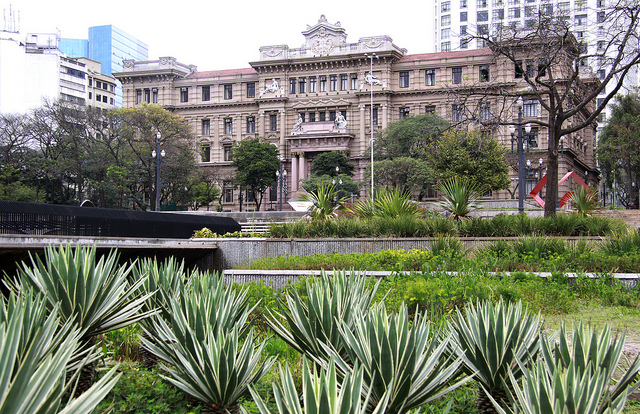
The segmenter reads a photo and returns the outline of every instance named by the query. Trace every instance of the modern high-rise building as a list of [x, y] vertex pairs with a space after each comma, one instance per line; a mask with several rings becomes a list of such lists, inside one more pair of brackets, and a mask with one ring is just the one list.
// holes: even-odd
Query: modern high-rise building
[[[88, 39], [61, 39], [60, 44], [61, 51], [71, 57], [85, 57], [101, 63], [101, 73], [110, 76], [116, 72], [121, 72], [123, 69], [123, 60], [131, 60], [142, 61], [148, 59], [148, 46], [141, 41], [112, 25], [98, 26], [90, 27], [88, 31]], [[122, 106], [122, 87], [118, 81], [116, 89], [116, 107]]]
[[[435, 47], [437, 52], [483, 48], [488, 47], [485, 40], [472, 37], [476, 35], [481, 36], [498, 33], [502, 27], [526, 28], [535, 26], [541, 16], [558, 16], [568, 22], [577, 40], [583, 44], [589, 55], [596, 55], [605, 50], [609, 35], [607, 25], [607, 8], [610, 0], [434, 0], [435, 12]], [[640, 86], [639, 69], [637, 65], [626, 77], [624, 86], [619, 93], [627, 93]], [[594, 74], [604, 80], [606, 69], [594, 66]], [[599, 100], [614, 88], [610, 84]], [[588, 63], [596, 65], [595, 61]]]

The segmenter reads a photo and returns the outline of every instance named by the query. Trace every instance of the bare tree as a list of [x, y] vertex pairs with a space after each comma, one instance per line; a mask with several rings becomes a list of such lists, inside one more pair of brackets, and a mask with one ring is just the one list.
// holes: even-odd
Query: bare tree
[[[640, 5], [636, 0], [616, 0], [599, 17], [603, 35], [595, 48], [583, 44], [575, 37], [566, 18], [562, 16], [539, 13], [535, 19], [530, 19], [525, 28], [503, 27], [493, 33], [480, 29], [473, 37], [480, 40], [493, 50], [496, 61], [502, 62], [504, 73], [510, 72], [515, 81], [514, 87], [476, 90], [472, 93], [497, 101], [500, 114], [499, 125], [517, 125], [519, 121], [513, 119], [514, 106], [518, 98], [536, 101], [544, 109], [543, 116], [526, 121], [548, 130], [547, 170], [548, 178], [545, 199], [545, 216], [556, 214], [558, 191], [558, 154], [561, 138], [590, 127], [594, 130], [597, 117], [622, 88], [627, 75], [640, 61], [640, 44], [638, 28]], [[510, 119], [505, 118], [504, 114], [510, 114]]]

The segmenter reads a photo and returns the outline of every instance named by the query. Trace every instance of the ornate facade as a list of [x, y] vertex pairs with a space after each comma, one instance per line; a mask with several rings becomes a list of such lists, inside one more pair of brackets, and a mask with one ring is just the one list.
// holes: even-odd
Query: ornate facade
[[[234, 142], [259, 136], [277, 146], [286, 169], [289, 199], [299, 188], [299, 181], [308, 176], [310, 164], [317, 155], [326, 151], [338, 151], [348, 156], [356, 167], [354, 180], [364, 181], [364, 170], [370, 161], [369, 140], [392, 122], [407, 116], [434, 112], [456, 124], [473, 118], [487, 121], [495, 113], [508, 111], [517, 118], [517, 110], [474, 98], [470, 91], [483, 90], [515, 89], [522, 86], [512, 66], [496, 59], [490, 49], [409, 55], [387, 36], [365, 37], [348, 44], [345, 29], [338, 23], [330, 24], [323, 15], [318, 22], [303, 32], [305, 43], [299, 48], [277, 45], [260, 47], [260, 60], [250, 63], [251, 68], [200, 72], [195, 66], [182, 64], [170, 56], [147, 62], [125, 61], [123, 72], [114, 75], [123, 83], [123, 106], [131, 107], [144, 102], [158, 104], [183, 116], [195, 130], [200, 151], [200, 166], [216, 168], [224, 194], [225, 209], [236, 209], [238, 200], [231, 183], [232, 171], [229, 151]], [[593, 151], [594, 127], [564, 144], [564, 151], [574, 155], [565, 158], [564, 171], [571, 170], [597, 177]], [[512, 140], [507, 126], [482, 122], [474, 126], [495, 134], [508, 149]], [[535, 129], [536, 145], [527, 155], [536, 165], [546, 152], [545, 131]], [[542, 116], [540, 105], [524, 101], [524, 118]], [[491, 197], [497, 199], [512, 198], [512, 190], [493, 193]], [[511, 176], [517, 177], [517, 165]]]

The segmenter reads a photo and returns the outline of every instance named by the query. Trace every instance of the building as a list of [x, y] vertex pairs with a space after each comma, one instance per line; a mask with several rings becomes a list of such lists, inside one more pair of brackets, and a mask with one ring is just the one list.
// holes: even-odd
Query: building
[[[129, 60], [144, 61], [148, 59], [148, 47], [145, 43], [114, 26], [110, 25], [98, 26], [90, 27], [88, 31], [88, 39], [61, 39], [60, 44], [60, 50], [67, 55], [73, 57], [84, 57], [101, 63], [100, 72], [111, 77], [113, 72], [121, 72], [123, 69], [123, 60]], [[119, 81], [116, 86], [115, 106], [122, 107], [122, 88]]]
[[[435, 0], [435, 19], [434, 26], [435, 50], [444, 52], [449, 51], [475, 49], [488, 47], [483, 39], [474, 39], [473, 35], [481, 36], [498, 33], [503, 27], [523, 28], [532, 27], [536, 24], [540, 16], [558, 16], [565, 19], [571, 27], [576, 38], [584, 45], [586, 54], [594, 56], [602, 52], [606, 47], [608, 33], [607, 20], [607, 5], [611, 4], [606, 0]], [[640, 85], [639, 67], [637, 66], [625, 77], [625, 83], [620, 92], [624, 94], [635, 91]], [[593, 68], [594, 74], [603, 80], [608, 70], [593, 58], [589, 63]], [[598, 102], [602, 102], [604, 97], [613, 90], [613, 85], [608, 85], [607, 90], [602, 93]], [[606, 119], [612, 109], [608, 107], [600, 120]]]
[[[233, 170], [229, 152], [234, 143], [259, 136], [278, 147], [287, 175], [288, 200], [300, 187], [300, 181], [308, 177], [310, 164], [317, 155], [327, 151], [338, 151], [348, 156], [356, 167], [354, 180], [363, 181], [365, 169], [369, 163], [369, 140], [391, 123], [407, 116], [432, 112], [459, 124], [473, 111], [489, 114], [490, 104], [499, 112], [498, 103], [479, 102], [477, 98], [462, 95], [479, 83], [483, 88], [514, 90], [523, 86], [513, 66], [501, 61], [489, 49], [467, 50], [409, 55], [388, 36], [363, 37], [354, 43], [348, 43], [345, 29], [322, 18], [303, 32], [305, 43], [301, 48], [278, 45], [260, 47], [260, 60], [250, 63], [250, 67], [236, 70], [198, 71], [195, 66], [182, 64], [170, 56], [154, 61], [125, 60], [123, 72], [114, 74], [123, 84], [123, 105], [130, 108], [143, 103], [158, 104], [183, 116], [196, 132], [201, 167], [215, 169], [223, 191], [223, 205], [226, 210], [238, 208], [238, 195], [232, 184]], [[598, 176], [591, 143], [595, 133], [595, 126], [573, 136], [564, 144], [561, 173], [571, 170], [597, 181]], [[545, 163], [538, 163], [546, 154], [546, 131], [534, 129], [527, 158], [541, 169], [531, 170], [526, 186], [534, 185]], [[513, 140], [507, 126], [477, 124], [474, 126], [494, 135], [508, 148]], [[543, 116], [539, 103], [525, 102], [524, 119]], [[492, 193], [491, 199], [507, 199], [514, 192], [510, 190]], [[502, 109], [517, 119], [517, 109], [511, 107]], [[275, 188], [271, 191], [270, 200], [277, 201]], [[517, 161], [511, 177], [517, 177]]]

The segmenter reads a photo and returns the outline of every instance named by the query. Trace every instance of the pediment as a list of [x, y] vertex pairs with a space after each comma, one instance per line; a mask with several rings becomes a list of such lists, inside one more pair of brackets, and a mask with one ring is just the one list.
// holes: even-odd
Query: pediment
[[328, 55], [333, 51], [335, 47], [342, 45], [346, 43], [347, 35], [345, 29], [341, 27], [340, 21], [333, 24], [329, 23], [324, 15], [323, 14], [315, 25], [311, 26], [308, 25], [306, 30], [302, 32], [305, 38], [305, 46], [310, 49], [314, 55], [324, 56]]

